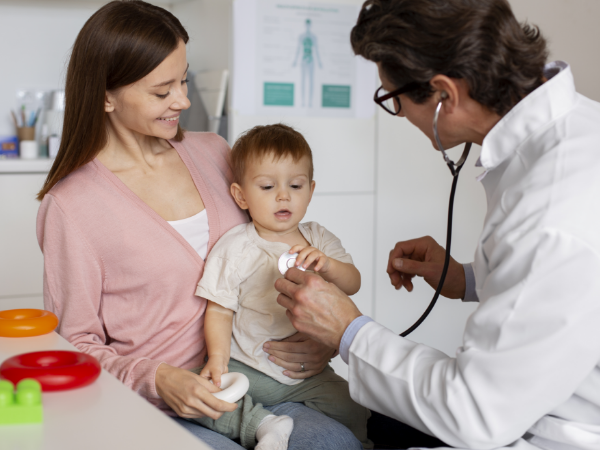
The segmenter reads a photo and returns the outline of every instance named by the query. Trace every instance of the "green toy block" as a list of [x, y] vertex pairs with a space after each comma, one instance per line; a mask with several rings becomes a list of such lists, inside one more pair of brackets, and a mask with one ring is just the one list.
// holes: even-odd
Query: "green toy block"
[[4, 380], [0, 380], [0, 425], [32, 423], [41, 423], [43, 420], [43, 415], [41, 397], [41, 386], [39, 382], [33, 379], [23, 379], [17, 385], [16, 394], [14, 391], [14, 386], [11, 381]]

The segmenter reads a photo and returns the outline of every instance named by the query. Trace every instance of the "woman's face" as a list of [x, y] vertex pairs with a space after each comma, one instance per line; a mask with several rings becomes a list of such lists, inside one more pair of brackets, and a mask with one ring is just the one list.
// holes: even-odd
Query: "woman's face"
[[181, 111], [190, 107], [190, 102], [187, 97], [187, 82], [186, 77], [188, 68], [185, 43], [181, 40], [178, 46], [164, 61], [145, 77], [130, 85], [119, 89], [115, 92], [107, 92], [105, 109], [108, 114], [110, 125], [118, 134], [129, 133], [138, 134], [166, 139], [171, 139], [176, 135]]

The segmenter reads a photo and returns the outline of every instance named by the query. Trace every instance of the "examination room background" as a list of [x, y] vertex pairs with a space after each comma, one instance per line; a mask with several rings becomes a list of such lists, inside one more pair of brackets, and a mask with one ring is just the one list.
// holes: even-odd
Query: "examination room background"
[[[245, 115], [229, 107], [228, 113], [230, 145], [242, 131], [256, 125], [282, 121], [295, 127], [305, 135], [314, 152], [316, 192], [305, 220], [317, 220], [340, 237], [362, 274], [362, 289], [353, 298], [363, 312], [398, 333], [409, 326], [425, 309], [434, 291], [418, 279], [413, 293], [393, 290], [385, 272], [388, 254], [396, 241], [430, 234], [441, 243], [445, 242], [446, 216], [451, 177], [440, 155], [432, 149], [430, 142], [413, 126], [378, 109], [368, 118], [285, 117]], [[0, 54], [3, 60], [0, 87], [0, 137], [14, 134], [9, 112], [16, 107], [15, 93], [19, 89], [62, 89], [70, 48], [79, 30], [92, 13], [107, 1], [87, 0], [0, 0]], [[48, 165], [33, 164], [16, 170], [0, 159], [0, 310], [16, 303], [22, 307], [42, 307], [43, 260], [35, 235], [35, 220], [38, 204], [34, 197], [42, 185]], [[551, 59], [561, 59], [571, 63], [578, 92], [600, 102], [600, 87], [596, 80], [600, 67], [597, 45], [600, 39], [597, 21], [600, 16], [600, 0], [510, 0], [517, 17], [538, 25], [549, 40]], [[244, 38], [233, 27], [233, 3], [253, 0], [167, 0], [150, 2], [167, 8], [180, 19], [189, 32], [188, 57], [191, 72], [229, 68], [232, 78], [244, 75], [244, 68], [234, 65], [234, 53]], [[476, 146], [461, 175], [456, 198], [452, 256], [461, 262], [471, 262], [485, 214], [485, 195], [475, 178], [482, 170], [474, 167], [480, 149]], [[460, 344], [465, 321], [476, 306], [441, 298], [429, 318], [410, 338], [437, 348], [452, 356]], [[345, 0], [327, 0], [313, 3], [357, 5], [363, 1]], [[337, 359], [334, 363], [335, 370], [347, 377], [345, 365]], [[373, 91], [379, 85], [373, 75]], [[458, 156], [459, 149], [451, 151], [454, 158]]]

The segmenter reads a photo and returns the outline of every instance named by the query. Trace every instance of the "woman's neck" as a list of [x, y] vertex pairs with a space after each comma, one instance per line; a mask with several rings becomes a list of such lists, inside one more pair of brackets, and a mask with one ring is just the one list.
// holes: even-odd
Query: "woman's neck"
[[107, 143], [102, 150], [98, 153], [97, 158], [108, 168], [112, 171], [117, 171], [126, 169], [135, 166], [150, 169], [155, 166], [162, 157], [163, 153], [173, 149], [171, 145], [166, 140], [152, 136], [145, 135], [131, 130], [125, 130], [117, 129], [109, 122], [107, 125]]

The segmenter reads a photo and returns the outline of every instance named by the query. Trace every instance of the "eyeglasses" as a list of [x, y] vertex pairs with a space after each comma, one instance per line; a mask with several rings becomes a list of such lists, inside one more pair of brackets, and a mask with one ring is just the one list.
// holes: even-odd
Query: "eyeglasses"
[[399, 95], [416, 89], [420, 87], [420, 83], [413, 82], [391, 92], [387, 92], [382, 86], [377, 89], [374, 96], [374, 101], [386, 111], [393, 115], [397, 115], [401, 110], [401, 105]]

